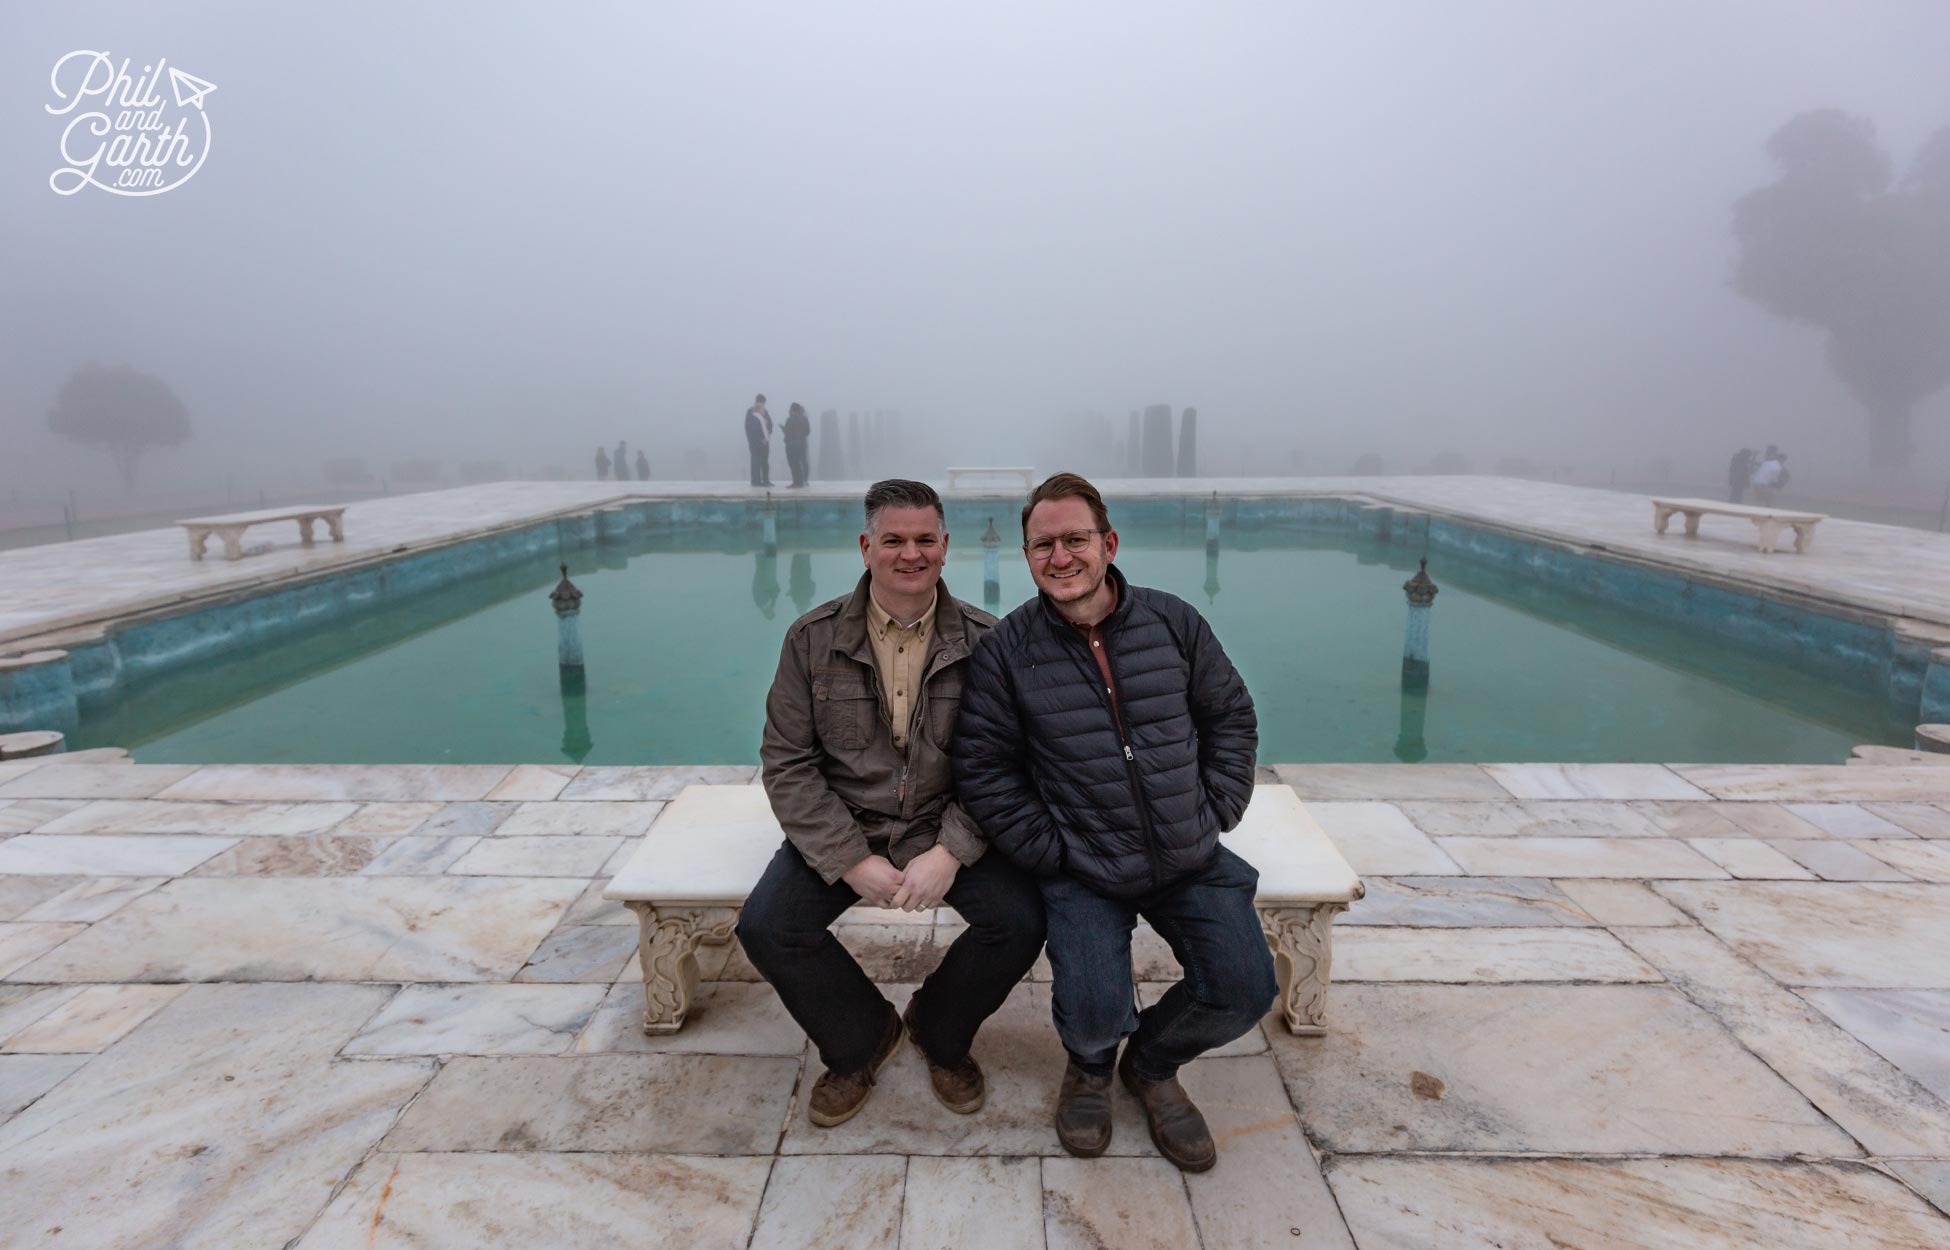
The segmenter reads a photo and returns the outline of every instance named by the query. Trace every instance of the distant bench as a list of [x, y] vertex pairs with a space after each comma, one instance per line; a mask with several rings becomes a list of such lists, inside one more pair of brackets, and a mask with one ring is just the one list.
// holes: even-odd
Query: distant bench
[[213, 533], [223, 540], [226, 560], [235, 561], [243, 556], [241, 539], [244, 531], [252, 525], [283, 520], [296, 520], [299, 525], [302, 543], [307, 546], [314, 545], [314, 524], [322, 519], [328, 525], [333, 542], [344, 542], [342, 517], [345, 507], [303, 507], [265, 510], [177, 521], [187, 531], [191, 560], [203, 560], [206, 541]]
[[1758, 543], [1760, 552], [1773, 552], [1782, 529], [1791, 527], [1795, 534], [1795, 553], [1805, 552], [1811, 544], [1816, 525], [1827, 517], [1820, 514], [1689, 498], [1673, 499], [1653, 498], [1655, 532], [1662, 535], [1666, 533], [1670, 518], [1675, 512], [1685, 515], [1685, 536], [1696, 537], [1701, 516], [1707, 514], [1734, 516], [1751, 520], [1758, 529]]
[[957, 487], [958, 478], [964, 475], [1001, 474], [1020, 475], [1024, 484], [1025, 491], [1034, 490], [1034, 467], [951, 467], [946, 470], [948, 477], [948, 487], [951, 491]]
[[[784, 838], [762, 786], [687, 786], [658, 817], [623, 870], [612, 879], [602, 897], [626, 903], [638, 915], [646, 1007], [644, 1030], [651, 1034], [671, 1034], [682, 1028], [698, 986], [697, 947], [729, 942], [742, 906]], [[1258, 785], [1245, 817], [1222, 841], [1259, 870], [1256, 905], [1280, 974], [1280, 1004], [1290, 1032], [1318, 1036], [1325, 1032], [1325, 998], [1331, 971], [1331, 921], [1365, 892], [1362, 883], [1291, 789], [1284, 785]]]

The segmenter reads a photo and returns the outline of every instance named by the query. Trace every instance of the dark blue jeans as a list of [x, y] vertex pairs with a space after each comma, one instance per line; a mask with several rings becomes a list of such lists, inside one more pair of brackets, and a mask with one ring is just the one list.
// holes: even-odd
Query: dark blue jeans
[[[1183, 1064], [1248, 1032], [1272, 1007], [1279, 991], [1274, 963], [1253, 903], [1258, 873], [1245, 860], [1221, 846], [1210, 865], [1150, 896], [1125, 900], [1105, 898], [1068, 877], [1043, 880], [1055, 1026], [1063, 1045], [1077, 1066], [1102, 1076], [1113, 1071], [1119, 1043], [1131, 1035], [1130, 1065], [1146, 1081], [1170, 1080]], [[1137, 1011], [1130, 938], [1140, 916], [1165, 939], [1184, 970], [1184, 977], [1149, 1008]]]
[[[827, 1069], [843, 1074], [867, 1067], [885, 1028], [890, 1003], [827, 927], [860, 898], [843, 880], [827, 885], [789, 842], [782, 845], [743, 908], [735, 931], [752, 965], [775, 989], [789, 1013], [811, 1039]], [[959, 870], [944, 900], [969, 923], [913, 997], [918, 1043], [934, 1061], [951, 1067], [966, 1057], [976, 1032], [1033, 964], [1044, 941], [1043, 911], [1035, 880], [993, 851]]]

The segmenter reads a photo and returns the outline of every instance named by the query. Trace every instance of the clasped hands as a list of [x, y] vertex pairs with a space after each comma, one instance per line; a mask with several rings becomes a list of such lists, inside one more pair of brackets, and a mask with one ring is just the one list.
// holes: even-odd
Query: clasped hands
[[906, 869], [898, 868], [883, 855], [870, 855], [845, 873], [842, 879], [866, 902], [874, 906], [911, 912], [939, 907], [955, 878], [960, 863], [939, 843], [908, 862]]

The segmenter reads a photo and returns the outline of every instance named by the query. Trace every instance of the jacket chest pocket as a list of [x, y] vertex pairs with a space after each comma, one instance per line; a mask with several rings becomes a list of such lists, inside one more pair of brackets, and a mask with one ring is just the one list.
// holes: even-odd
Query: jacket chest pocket
[[872, 719], [876, 714], [875, 694], [860, 675], [849, 672], [816, 675], [813, 685], [815, 730], [821, 743], [830, 750], [859, 751], [866, 747]]
[[927, 710], [927, 734], [933, 742], [944, 749], [949, 747], [960, 707], [962, 688], [962, 674], [958, 668], [939, 674], [926, 690]]

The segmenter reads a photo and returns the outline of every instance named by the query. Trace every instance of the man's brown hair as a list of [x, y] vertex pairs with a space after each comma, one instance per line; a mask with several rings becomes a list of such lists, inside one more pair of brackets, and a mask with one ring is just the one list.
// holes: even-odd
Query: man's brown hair
[[1086, 479], [1075, 473], [1059, 472], [1047, 478], [1033, 490], [1022, 510], [1021, 519], [1024, 541], [1027, 542], [1027, 523], [1035, 506], [1041, 502], [1073, 498], [1083, 500], [1090, 508], [1097, 528], [1108, 531], [1110, 524], [1106, 506], [1099, 491]]

